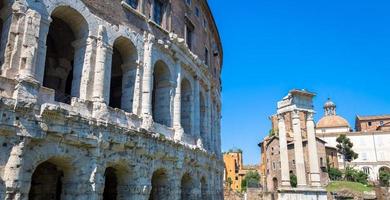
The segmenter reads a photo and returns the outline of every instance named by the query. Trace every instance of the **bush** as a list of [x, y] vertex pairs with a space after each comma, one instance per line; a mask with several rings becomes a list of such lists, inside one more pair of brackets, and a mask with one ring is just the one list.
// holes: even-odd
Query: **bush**
[[366, 185], [368, 182], [368, 175], [362, 171], [361, 170], [357, 170], [351, 167], [347, 167], [345, 171], [345, 175], [344, 177], [346, 180], [354, 182], [358, 182]]
[[390, 172], [386, 171], [380, 171], [379, 176], [380, 183], [383, 187], [384, 186], [388, 187], [390, 182]]
[[291, 174], [290, 177], [290, 183], [291, 187], [297, 187], [297, 176], [293, 174]]
[[339, 169], [330, 167], [328, 171], [329, 178], [333, 181], [341, 180], [342, 178], [342, 173]]

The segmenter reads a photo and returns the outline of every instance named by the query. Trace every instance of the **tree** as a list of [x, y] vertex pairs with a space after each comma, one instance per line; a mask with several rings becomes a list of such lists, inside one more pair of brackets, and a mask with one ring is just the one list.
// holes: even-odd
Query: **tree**
[[247, 172], [244, 178], [241, 183], [241, 189], [242, 191], [246, 191], [247, 187], [258, 187], [259, 185], [260, 180], [260, 176], [258, 172], [256, 171], [251, 171]]
[[345, 134], [341, 134], [336, 140], [337, 144], [338, 143], [336, 147], [337, 147], [338, 153], [341, 153], [339, 154], [343, 155], [343, 163], [345, 167], [347, 161], [348, 163], [358, 158], [358, 154], [356, 153], [352, 150], [353, 144], [350, 140]]
[[230, 176], [229, 178], [228, 176], [227, 181], [229, 190], [230, 189], [233, 182]]

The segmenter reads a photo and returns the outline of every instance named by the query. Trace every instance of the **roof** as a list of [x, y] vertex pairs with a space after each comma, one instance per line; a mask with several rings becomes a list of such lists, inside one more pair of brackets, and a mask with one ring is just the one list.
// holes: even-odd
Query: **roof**
[[289, 91], [289, 93], [294, 94], [298, 94], [306, 96], [312, 97], [316, 96], [316, 94], [312, 92], [308, 91], [304, 89], [300, 90], [301, 89], [293, 89]]
[[358, 116], [358, 115], [356, 116], [357, 120], [362, 120], [360, 121], [367, 120], [373, 120], [386, 119], [390, 119], [390, 114], [385, 114], [387, 115], [374, 115], [368, 116], [370, 115], [366, 116]]
[[317, 128], [329, 128], [346, 127], [350, 127], [350, 126], [347, 120], [342, 117], [341, 117], [337, 115], [328, 115], [330, 116], [325, 116], [320, 119], [317, 124]]

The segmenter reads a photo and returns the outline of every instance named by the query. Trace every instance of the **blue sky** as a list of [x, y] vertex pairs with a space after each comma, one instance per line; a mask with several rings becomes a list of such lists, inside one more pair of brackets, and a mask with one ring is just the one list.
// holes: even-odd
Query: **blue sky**
[[323, 114], [322, 106], [328, 97], [332, 98], [338, 106], [337, 110], [338, 114], [345, 117], [353, 127], [355, 115], [390, 114], [390, 1], [344, 0], [249, 0], [241, 2], [218, 0], [209, 0], [212, 9], [219, 28], [224, 48], [224, 60], [222, 76], [223, 84], [222, 100], [223, 104], [222, 135], [222, 150], [225, 151], [233, 147], [240, 148], [244, 151], [244, 164], [258, 164], [260, 159], [260, 151], [257, 145], [268, 132], [271, 125], [267, 117], [276, 112], [276, 103], [292, 88], [306, 89], [315, 92], [318, 96], [314, 99], [317, 121]]

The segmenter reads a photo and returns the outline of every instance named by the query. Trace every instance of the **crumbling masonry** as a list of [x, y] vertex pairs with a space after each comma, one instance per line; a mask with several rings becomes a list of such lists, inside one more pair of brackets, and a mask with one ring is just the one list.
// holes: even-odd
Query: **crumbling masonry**
[[0, 59], [0, 199], [13, 200], [62, 200], [100, 200], [123, 199], [146, 200], [191, 200], [196, 199], [219, 200], [223, 198], [222, 186], [223, 163], [220, 151], [221, 81], [222, 49], [216, 25], [206, 1], [150, 0], [0, 0], [1, 31]]

